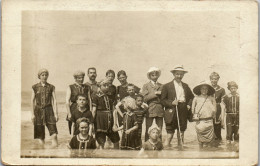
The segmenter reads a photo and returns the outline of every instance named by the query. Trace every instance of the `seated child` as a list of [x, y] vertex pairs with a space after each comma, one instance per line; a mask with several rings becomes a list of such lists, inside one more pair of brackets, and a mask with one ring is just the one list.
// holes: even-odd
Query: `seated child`
[[144, 156], [148, 157], [148, 155], [144, 152], [147, 151], [153, 151], [156, 153], [149, 153], [150, 155], [150, 157], [158, 157], [158, 153], [156, 152], [163, 150], [163, 145], [160, 138], [161, 132], [160, 128], [157, 125], [154, 120], [152, 125], [148, 130], [149, 139], [142, 145], [142, 149], [139, 151], [138, 156], [139, 157]]
[[89, 129], [89, 134], [92, 135], [93, 127], [93, 117], [91, 111], [88, 110], [87, 103], [87, 97], [81, 94], [77, 96], [77, 107], [72, 112], [71, 118], [72, 124], [72, 129], [71, 136], [73, 137], [75, 135], [79, 134], [79, 127], [76, 122], [79, 118], [84, 118], [82, 117], [88, 118], [90, 122]]
[[[227, 133], [226, 137], [227, 141], [227, 144], [230, 144], [232, 140], [237, 141], [239, 140], [239, 95], [237, 92], [238, 86], [235, 82], [231, 81], [232, 82], [228, 82], [228, 91], [229, 89], [231, 93], [225, 96], [224, 95], [223, 101], [224, 107], [225, 105], [226, 115], [226, 123]], [[224, 120], [224, 116], [223, 115], [222, 119]]]
[[138, 127], [137, 118], [133, 111], [136, 107], [134, 98], [126, 98], [124, 102], [124, 108], [126, 111], [123, 115], [123, 125], [118, 128], [114, 128], [115, 131], [118, 131], [123, 129], [123, 132], [121, 144], [121, 149], [130, 150], [134, 150], [140, 148], [136, 143], [138, 138], [137, 135], [137, 131]]
[[79, 134], [75, 135], [74, 135], [69, 144], [69, 147], [72, 149], [96, 149], [95, 139], [93, 139], [93, 137], [89, 135], [89, 131], [91, 123], [88, 118], [82, 117], [84, 118], [79, 118], [77, 121], [77, 126], [79, 126], [78, 131], [79, 129]]
[[138, 129], [138, 136], [137, 143], [138, 149], [140, 149], [142, 144], [142, 138], [141, 140], [142, 132], [142, 126], [144, 118], [146, 114], [147, 109], [144, 109], [142, 106], [142, 105], [144, 98], [141, 94], [137, 94], [139, 95], [136, 95], [136, 99], [135, 102], [137, 107], [134, 111], [134, 113], [135, 113], [137, 117]]

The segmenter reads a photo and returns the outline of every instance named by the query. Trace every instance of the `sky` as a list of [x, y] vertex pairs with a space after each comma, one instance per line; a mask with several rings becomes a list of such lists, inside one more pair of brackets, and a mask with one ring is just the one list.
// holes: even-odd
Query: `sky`
[[[147, 73], [148, 69], [153, 66], [157, 67], [161, 69], [161, 75], [158, 81], [164, 84], [172, 80], [173, 76], [170, 72], [176, 64], [182, 64], [188, 72], [183, 79], [192, 88], [200, 82], [204, 80], [208, 80], [210, 73], [214, 71], [220, 74], [220, 79], [219, 84], [225, 88], [228, 81], [232, 80], [239, 83], [240, 50], [239, 29], [239, 13], [232, 11], [228, 12], [218, 11], [201, 12], [197, 11], [178, 12], [132, 11], [127, 12], [99, 11], [25, 11], [22, 15], [22, 91], [30, 91], [33, 84], [39, 82], [37, 75], [39, 68], [47, 68], [50, 73], [48, 82], [54, 85], [57, 91], [66, 91], [67, 87], [74, 82], [73, 73], [77, 70], [82, 70], [86, 72], [89, 67], [97, 67], [97, 81], [105, 77], [105, 72], [109, 69], [113, 69], [116, 73], [120, 70], [125, 70], [128, 76], [128, 81], [141, 87], [148, 82]], [[119, 86], [119, 81], [115, 79], [114, 84]]]

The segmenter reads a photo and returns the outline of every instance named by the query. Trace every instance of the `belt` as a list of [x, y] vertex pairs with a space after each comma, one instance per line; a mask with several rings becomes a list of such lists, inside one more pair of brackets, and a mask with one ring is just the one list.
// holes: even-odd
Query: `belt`
[[40, 108], [42, 109], [53, 106], [50, 104], [49, 105], [45, 105], [43, 108], [41, 105], [36, 105], [37, 108]]
[[210, 120], [214, 118], [211, 117], [209, 118], [203, 118], [195, 119], [192, 121], [197, 121], [206, 120]]
[[104, 112], [111, 113], [111, 111], [109, 110], [97, 110], [97, 112]]
[[239, 114], [237, 113], [226, 113], [229, 114]]

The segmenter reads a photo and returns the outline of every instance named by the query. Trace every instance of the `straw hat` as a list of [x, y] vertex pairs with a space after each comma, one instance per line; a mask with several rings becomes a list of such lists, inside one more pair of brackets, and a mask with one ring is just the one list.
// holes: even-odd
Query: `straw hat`
[[176, 71], [181, 71], [185, 73], [188, 73], [188, 71], [184, 69], [183, 65], [181, 65], [177, 64], [179, 65], [175, 65], [173, 70], [169, 71], [173, 73]]
[[161, 74], [161, 70], [159, 68], [155, 67], [150, 67], [147, 73], [147, 76], [149, 80], [150, 78], [150, 73], [154, 72], [158, 72], [159, 74], [159, 78]]
[[200, 95], [201, 93], [200, 88], [201, 90], [201, 87], [205, 85], [208, 86], [208, 95], [213, 95], [215, 93], [215, 89], [206, 81], [203, 81], [200, 83], [195, 87], [194, 87], [193, 91], [196, 95]]

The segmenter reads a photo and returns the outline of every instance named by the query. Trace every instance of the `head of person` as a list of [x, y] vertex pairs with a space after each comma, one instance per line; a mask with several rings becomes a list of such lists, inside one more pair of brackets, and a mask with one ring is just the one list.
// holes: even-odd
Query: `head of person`
[[161, 131], [159, 127], [154, 123], [152, 125], [148, 130], [148, 134], [150, 139], [154, 140], [158, 140], [161, 133]]
[[215, 89], [212, 87], [208, 81], [203, 81], [200, 83], [196, 86], [195, 86], [193, 90], [194, 94], [199, 95], [205, 95], [203, 96], [207, 95], [210, 96], [214, 94], [215, 93]]
[[81, 84], [79, 85], [83, 84], [85, 75], [85, 72], [81, 71], [76, 71], [73, 75], [76, 83]]
[[124, 70], [120, 70], [117, 74], [117, 77], [119, 81], [121, 84], [122, 85], [126, 84], [127, 82], [127, 76], [125, 71]]
[[134, 96], [135, 94], [135, 86], [132, 84], [128, 84], [127, 87], [127, 92], [129, 95], [130, 96]]
[[87, 101], [87, 96], [80, 94], [77, 96], [77, 105], [82, 108], [85, 107], [86, 107]]
[[161, 74], [161, 73], [160, 69], [155, 67], [151, 67], [148, 71], [147, 75], [148, 79], [149, 79], [155, 82], [157, 81]]
[[88, 68], [88, 76], [91, 81], [95, 81], [97, 76], [96, 68], [92, 67], [90, 68]]
[[214, 72], [212, 72], [210, 76], [210, 79], [212, 86], [216, 86], [218, 83], [220, 77], [218, 73]]
[[44, 69], [40, 69], [38, 72], [38, 77], [42, 83], [46, 83], [48, 78], [49, 74], [48, 70], [43, 68]]
[[137, 108], [136, 107], [135, 99], [129, 97], [129, 98], [122, 99], [125, 101], [123, 101], [124, 109], [125, 109], [129, 111], [132, 111]]
[[172, 71], [171, 69], [171, 71], [174, 76], [174, 78], [178, 83], [181, 82], [181, 81], [184, 76], [184, 74], [188, 72], [188, 71], [185, 70], [183, 66], [184, 65], [176, 65]]
[[137, 96], [136, 94], [135, 103], [136, 101], [136, 106], [141, 107], [142, 104], [144, 99], [143, 95], [139, 94]]
[[115, 78], [115, 72], [112, 70], [108, 70], [106, 73], [106, 77], [111, 83], [112, 84]]
[[108, 79], [105, 79], [101, 80], [98, 84], [98, 86], [103, 93], [107, 93], [111, 84], [109, 80]]
[[238, 84], [237, 86], [236, 82], [232, 81], [227, 83], [228, 87], [227, 87], [229, 91], [230, 89], [231, 94], [236, 94], [238, 88]]
[[88, 118], [82, 117], [84, 118], [79, 118], [76, 122], [79, 128], [79, 132], [83, 135], [87, 135], [89, 131], [89, 128], [90, 122]]

